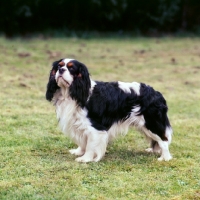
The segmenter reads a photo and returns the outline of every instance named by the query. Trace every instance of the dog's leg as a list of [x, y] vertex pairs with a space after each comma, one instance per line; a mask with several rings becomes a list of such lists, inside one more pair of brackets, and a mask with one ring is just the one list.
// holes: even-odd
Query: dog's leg
[[73, 149], [69, 150], [70, 153], [77, 156], [81, 156], [85, 153], [84, 149], [79, 146], [77, 149]]
[[159, 142], [158, 140], [158, 143], [160, 147], [162, 152], [160, 158], [159, 156], [158, 160], [161, 161], [163, 160], [168, 161], [172, 159], [172, 155], [171, 157], [169, 150], [169, 145], [168, 141], [164, 141], [160, 140]]
[[[152, 141], [153, 141], [157, 143], [156, 145], [158, 145], [161, 150], [161, 154], [160, 158], [158, 158], [159, 161], [166, 160], [164, 161], [168, 161], [172, 159], [172, 155], [171, 157], [169, 150], [169, 145], [171, 141], [171, 137], [172, 131], [170, 133], [169, 129], [166, 129], [166, 134], [165, 134], [168, 139], [168, 141], [164, 141], [157, 135], [153, 133], [144, 127], [142, 128], [144, 129], [142, 129], [146, 135], [148, 137], [152, 139]], [[154, 150], [154, 148], [150, 148], [148, 149], [149, 151], [147, 152], [150, 152], [151, 149], [152, 153]], [[155, 148], [159, 148], [157, 146]]]
[[102, 134], [101, 132], [100, 141], [99, 140], [98, 145], [95, 150], [95, 154], [94, 161], [97, 162], [101, 160], [101, 159], [105, 154], [108, 143], [108, 134], [107, 132], [103, 132]]
[[158, 158], [159, 161], [166, 160], [164, 161], [168, 161], [172, 159], [172, 156], [170, 155], [169, 148], [170, 142], [171, 144], [172, 136], [173, 132], [171, 127], [167, 127], [165, 131], [165, 136], [167, 137], [168, 141], [158, 141], [158, 143], [161, 149], [162, 153], [160, 158]]
[[146, 152], [152, 153], [156, 153], [161, 154], [161, 149], [158, 144], [159, 143], [151, 139], [150, 140], [150, 148], [145, 149]]
[[82, 134], [80, 138], [80, 135], [77, 134], [77, 137], [75, 137], [75, 141], [74, 141], [78, 146], [78, 148], [77, 149], [73, 149], [69, 150], [70, 153], [77, 156], [81, 156], [84, 155], [85, 152], [87, 139], [86, 135], [83, 134], [83, 136]]
[[103, 131], [99, 131], [97, 132], [89, 133], [87, 136], [87, 143], [85, 153], [83, 156], [76, 158], [76, 161], [79, 162], [98, 162], [105, 154], [108, 141], [108, 136], [107, 132]]

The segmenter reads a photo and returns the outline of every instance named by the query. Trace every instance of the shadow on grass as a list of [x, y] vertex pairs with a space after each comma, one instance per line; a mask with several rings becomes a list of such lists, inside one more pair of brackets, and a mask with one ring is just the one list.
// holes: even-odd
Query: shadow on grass
[[[104, 162], [105, 163], [109, 162], [120, 163], [131, 163], [133, 164], [150, 163], [154, 161], [160, 156], [157, 154], [149, 153], [144, 150], [139, 151], [135, 149], [127, 149], [124, 147], [108, 146], [107, 150], [105, 155], [100, 162]], [[54, 144], [56, 143], [49, 143], [49, 141], [47, 145], [47, 143], [37, 143], [31, 151], [32, 155], [35, 156], [39, 157], [43, 159], [48, 159], [53, 161], [62, 162], [64, 161], [75, 162], [75, 158], [78, 156], [72, 155], [69, 152], [69, 150], [76, 147], [74, 144], [70, 143], [66, 146], [62, 143]]]
[[112, 150], [107, 152], [103, 160], [105, 160], [107, 162], [111, 161], [118, 162], [130, 162], [136, 164], [146, 163], [151, 162], [156, 158], [159, 156], [156, 154], [149, 153], [144, 151], [137, 151], [125, 149], [115, 149], [117, 150]]

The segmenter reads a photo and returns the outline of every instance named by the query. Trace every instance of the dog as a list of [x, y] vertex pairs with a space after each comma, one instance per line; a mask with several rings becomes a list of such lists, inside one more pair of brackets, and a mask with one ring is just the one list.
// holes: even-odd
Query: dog
[[116, 82], [109, 82], [93, 81], [90, 77], [87, 67], [82, 63], [74, 59], [65, 58], [54, 62], [51, 69], [47, 86], [46, 99], [52, 103], [56, 108], [56, 112], [59, 126], [63, 133], [72, 139], [78, 146], [78, 148], [70, 150], [70, 153], [78, 156], [75, 160], [78, 162], [97, 162], [101, 160], [105, 154], [108, 143], [114, 139], [118, 134], [127, 134], [129, 126], [134, 126], [140, 131], [144, 133], [150, 143], [150, 148], [145, 149], [148, 152], [160, 153], [159, 161], [169, 161], [172, 157], [169, 151], [169, 145], [172, 139], [172, 129], [167, 114], [168, 109], [166, 101], [160, 92], [156, 91], [151, 87], [143, 83], [133, 82], [131, 83], [118, 81]]

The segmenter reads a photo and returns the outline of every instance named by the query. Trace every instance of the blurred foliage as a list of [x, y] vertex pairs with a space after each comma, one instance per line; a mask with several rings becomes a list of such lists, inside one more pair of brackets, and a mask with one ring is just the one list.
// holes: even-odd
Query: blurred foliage
[[200, 0], [134, 0], [58, 0], [0, 0], [0, 31], [6, 33], [7, 36], [11, 36], [14, 34], [25, 34], [37, 31], [43, 31], [49, 29], [57, 29], [89, 31], [136, 31], [136, 30], [142, 33], [155, 32], [172, 32], [182, 30], [187, 30], [192, 31], [198, 28], [200, 21], [200, 15], [199, 11], [200, 7]]

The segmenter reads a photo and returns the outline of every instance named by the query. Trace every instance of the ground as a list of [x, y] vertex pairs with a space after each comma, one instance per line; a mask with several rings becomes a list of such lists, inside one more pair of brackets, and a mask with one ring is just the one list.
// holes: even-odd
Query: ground
[[[150, 200], [169, 199], [177, 200], [188, 199], [200, 199], [200, 194], [200, 75], [200, 39], [187, 37], [179, 38], [168, 37], [160, 38], [92, 38], [88, 39], [66, 38], [51, 38], [43, 39], [39, 38], [6, 40], [4, 37], [0, 37], [0, 88], [0, 199], [32, 199], [36, 200], [43, 199], [127, 199], [146, 199]], [[130, 82], [134, 81], [143, 82], [152, 86], [156, 90], [162, 92], [168, 103], [169, 111], [168, 115], [174, 131], [173, 139], [170, 148], [173, 159], [168, 162], [157, 162], [158, 155], [153, 155], [144, 151], [148, 146], [143, 136], [132, 128], [125, 137], [121, 137], [109, 145], [105, 157], [98, 163], [81, 164], [74, 161], [75, 157], [67, 151], [77, 146], [64, 136], [57, 127], [55, 108], [45, 100], [45, 93], [48, 76], [52, 62], [66, 57], [74, 58], [84, 63], [89, 69], [92, 79], [96, 80], [111, 81], [117, 80]]]

